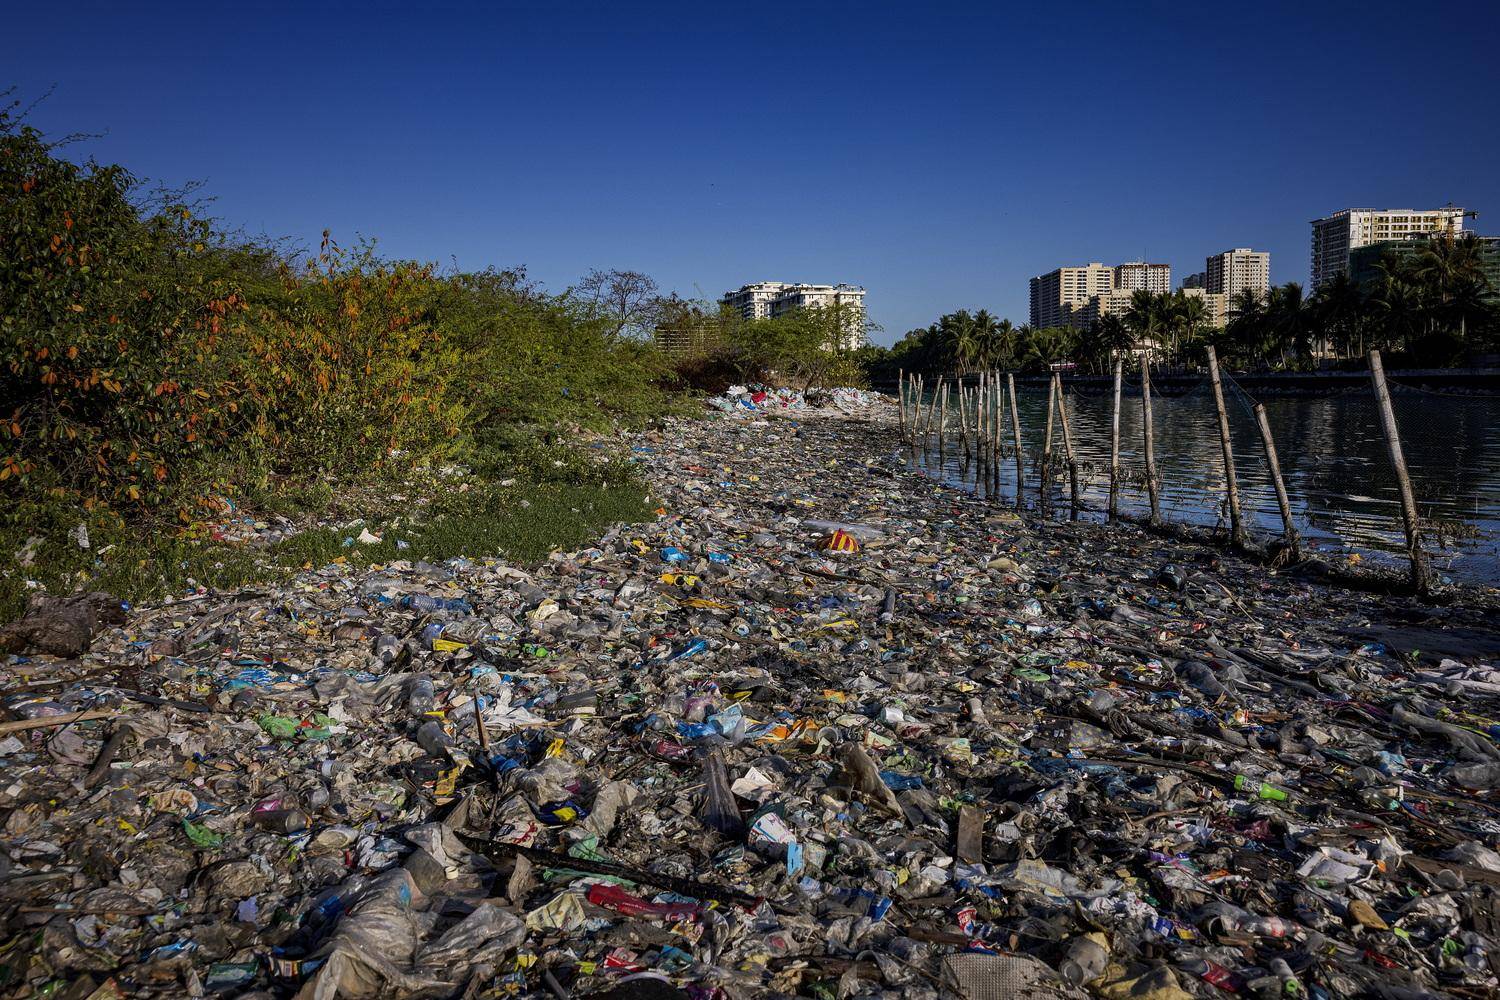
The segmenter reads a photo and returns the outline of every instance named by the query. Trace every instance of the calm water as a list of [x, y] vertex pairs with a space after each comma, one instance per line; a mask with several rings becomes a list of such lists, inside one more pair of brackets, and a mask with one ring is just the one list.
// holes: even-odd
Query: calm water
[[[1324, 398], [1264, 398], [1298, 529], [1308, 546], [1338, 555], [1391, 563], [1405, 550], [1399, 496], [1372, 392], [1362, 389]], [[1426, 520], [1424, 543], [1436, 569], [1454, 580], [1500, 586], [1500, 398], [1448, 395], [1393, 386], [1394, 408], [1420, 511]], [[1163, 517], [1199, 524], [1227, 523], [1221, 450], [1212, 395], [1206, 384], [1174, 399], [1153, 395], [1154, 448], [1162, 489]], [[1228, 384], [1226, 398], [1243, 514], [1250, 529], [1262, 535], [1280, 535], [1282, 523], [1264, 463], [1264, 452], [1247, 396]], [[1100, 519], [1107, 504], [1111, 397], [1068, 395], [1069, 414], [1087, 518]], [[1020, 388], [1026, 470], [1026, 504], [1035, 506], [1045, 416], [1046, 388]], [[1121, 467], [1126, 480], [1143, 473], [1141, 397], [1126, 390], [1121, 413]], [[941, 475], [950, 482], [974, 484], [975, 465], [965, 463], [952, 431]], [[1065, 461], [1060, 427], [1054, 429], [1053, 462], [1063, 473], [1054, 494], [1054, 516], [1067, 516]], [[1127, 482], [1121, 493], [1121, 509], [1138, 515], [1150, 511], [1144, 487]], [[1001, 499], [1012, 502], [1016, 492], [1014, 458], [1001, 462]], [[938, 474], [935, 433], [927, 463], [929, 474]], [[1006, 444], [1012, 440], [1007, 416]]]

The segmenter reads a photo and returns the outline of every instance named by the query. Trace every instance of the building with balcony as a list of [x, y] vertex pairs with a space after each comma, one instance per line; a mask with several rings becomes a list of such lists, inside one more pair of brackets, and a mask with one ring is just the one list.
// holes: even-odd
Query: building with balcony
[[1403, 240], [1435, 233], [1457, 234], [1463, 231], [1464, 209], [1451, 206], [1429, 210], [1393, 209], [1347, 209], [1311, 222], [1311, 290], [1315, 290], [1337, 275], [1348, 271], [1351, 251], [1375, 243]]

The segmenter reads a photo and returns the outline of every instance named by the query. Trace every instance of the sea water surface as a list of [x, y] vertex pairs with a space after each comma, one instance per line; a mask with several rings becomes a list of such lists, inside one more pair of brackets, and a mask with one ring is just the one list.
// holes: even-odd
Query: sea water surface
[[[1263, 397], [1297, 527], [1306, 545], [1334, 558], [1394, 563], [1404, 558], [1405, 544], [1399, 494], [1373, 392], [1364, 387], [1318, 397]], [[1500, 397], [1444, 393], [1392, 384], [1393, 406], [1424, 529], [1424, 546], [1435, 568], [1444, 576], [1465, 583], [1500, 586]], [[1179, 396], [1152, 395], [1155, 459], [1160, 480], [1163, 518], [1202, 525], [1227, 524], [1222, 453], [1212, 390], [1207, 381]], [[1225, 395], [1243, 515], [1249, 529], [1261, 536], [1280, 535], [1282, 524], [1249, 397], [1234, 384], [1225, 384]], [[1107, 505], [1112, 395], [1065, 392], [1086, 518], [1100, 520]], [[1143, 482], [1142, 402], [1137, 379], [1122, 398], [1120, 420], [1121, 510], [1142, 516], [1150, 510]], [[1045, 386], [1019, 387], [1026, 506], [1036, 506], [1047, 394]], [[966, 459], [950, 424], [948, 451], [939, 465], [934, 434], [928, 455], [917, 459], [930, 474], [974, 489], [978, 463]], [[1053, 464], [1062, 474], [1053, 493], [1053, 516], [1068, 516], [1066, 466], [1060, 425], [1054, 425]], [[1014, 502], [1016, 471], [1012, 455], [1000, 462], [1000, 502]], [[1013, 445], [1008, 412], [1004, 436], [1007, 447]]]

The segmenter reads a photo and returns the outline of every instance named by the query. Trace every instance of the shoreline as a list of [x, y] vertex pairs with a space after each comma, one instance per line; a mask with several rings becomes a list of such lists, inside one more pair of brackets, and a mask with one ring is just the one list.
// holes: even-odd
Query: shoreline
[[[461, 992], [512, 974], [528, 996], [547, 991], [543, 970], [577, 996], [610, 988], [609, 959], [686, 984], [795, 993], [782, 976], [855, 974], [894, 990], [945, 974], [967, 940], [986, 942], [998, 961], [1062, 994], [1068, 941], [1013, 940], [1042, 914], [1067, 937], [1104, 930], [1114, 971], [1189, 980], [1205, 955], [1247, 977], [1314, 927], [1341, 947], [1396, 949], [1340, 919], [1323, 897], [1291, 904], [1300, 870], [1335, 845], [1379, 913], [1436, 890], [1423, 872], [1453, 868], [1490, 885], [1487, 794], [1463, 762], [1500, 753], [1469, 713], [1498, 714], [1488, 685], [1442, 662], [1450, 655], [1475, 666], [1500, 660], [1500, 636], [1481, 612], [1355, 592], [1270, 572], [1212, 547], [1089, 522], [1038, 521], [887, 462], [896, 430], [883, 401], [864, 413], [683, 418], [627, 439], [659, 515], [526, 566], [485, 558], [315, 567], [274, 588], [135, 611], [77, 659], [34, 658], [7, 666], [9, 685], [97, 715], [44, 717], [8, 736], [6, 805], [27, 818], [12, 830], [9, 904], [47, 946], [59, 978], [112, 977], [134, 996], [180, 996], [187, 982], [231, 981], [273, 996], [376, 980], [392, 994]], [[399, 925], [406, 945], [383, 954], [370, 932]], [[1401, 850], [1364, 848], [1355, 821]], [[1424, 812], [1388, 808], [1393, 782]], [[507, 957], [518, 945], [540, 960], [530, 972]], [[837, 526], [848, 538], [837, 553], [823, 547]], [[859, 963], [866, 950], [902, 963]], [[600, 865], [629, 877], [600, 883]]]

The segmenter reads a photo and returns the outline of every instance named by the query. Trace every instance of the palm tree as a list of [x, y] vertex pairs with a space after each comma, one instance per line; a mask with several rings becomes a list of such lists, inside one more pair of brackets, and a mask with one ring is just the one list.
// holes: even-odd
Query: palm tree
[[1119, 315], [1106, 313], [1093, 326], [1089, 332], [1088, 342], [1092, 354], [1102, 367], [1104, 363], [1128, 352], [1134, 346], [1135, 340], [1130, 330]]
[[998, 342], [1000, 323], [987, 309], [980, 309], [972, 318], [972, 335], [975, 342], [976, 366], [983, 370], [994, 367], [999, 347]]
[[1362, 356], [1364, 348], [1363, 342], [1369, 306], [1361, 289], [1346, 273], [1340, 273], [1316, 291], [1310, 302], [1314, 324], [1320, 331], [1320, 342], [1325, 351], [1331, 344], [1338, 357]]
[[1372, 304], [1382, 327], [1381, 347], [1407, 346], [1425, 327], [1426, 311], [1420, 289], [1405, 278], [1397, 269], [1383, 263], [1377, 266], [1381, 273], [1380, 283], [1372, 299]]
[[1298, 362], [1309, 360], [1311, 356], [1309, 313], [1305, 305], [1302, 286], [1294, 281], [1269, 289], [1266, 306], [1266, 324], [1270, 342], [1267, 346], [1281, 354], [1283, 368], [1287, 363], [1288, 350]]
[[[1205, 325], [1207, 310], [1203, 297], [1188, 295], [1180, 290], [1174, 297], [1170, 307], [1176, 327], [1181, 327], [1184, 347], [1190, 346], [1199, 339]], [[1174, 354], [1178, 351], [1174, 336]]]
[[1078, 331], [1070, 327], [1048, 327], [1033, 330], [1025, 345], [1025, 355], [1023, 359], [1030, 367], [1047, 368], [1056, 363], [1068, 360], [1072, 354], [1077, 341]]
[[966, 309], [942, 316], [938, 324], [943, 336], [949, 357], [960, 375], [966, 374], [975, 359], [977, 346], [973, 318]]
[[1020, 331], [1014, 327], [1009, 319], [1003, 319], [996, 326], [994, 341], [994, 352], [990, 363], [995, 366], [1008, 366], [1014, 363]]
[[1131, 304], [1124, 317], [1124, 323], [1136, 337], [1137, 342], [1148, 350], [1154, 350], [1164, 327], [1164, 318], [1159, 297], [1149, 291], [1137, 290], [1131, 295]]
[[1419, 287], [1434, 304], [1428, 326], [1437, 320], [1450, 321], [1456, 313], [1461, 337], [1465, 334], [1467, 323], [1466, 310], [1453, 308], [1456, 299], [1462, 297], [1468, 305], [1489, 282], [1481, 266], [1480, 245], [1472, 232], [1458, 236], [1450, 232], [1429, 237], [1408, 267], [1408, 279]]

